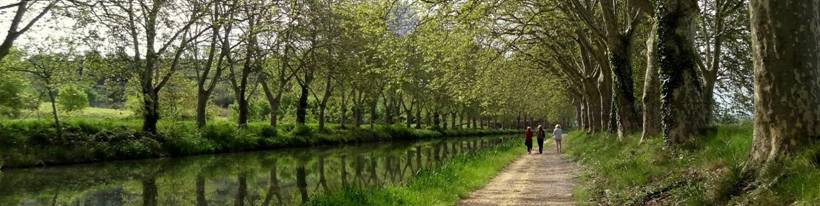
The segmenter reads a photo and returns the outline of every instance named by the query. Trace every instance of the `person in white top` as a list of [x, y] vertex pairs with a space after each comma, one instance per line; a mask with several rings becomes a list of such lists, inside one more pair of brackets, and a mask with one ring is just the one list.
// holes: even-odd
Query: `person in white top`
[[556, 143], [556, 145], [557, 153], [560, 154], [561, 152], [561, 148], [562, 130], [560, 124], [556, 124], [555, 128], [553, 131], [553, 137]]

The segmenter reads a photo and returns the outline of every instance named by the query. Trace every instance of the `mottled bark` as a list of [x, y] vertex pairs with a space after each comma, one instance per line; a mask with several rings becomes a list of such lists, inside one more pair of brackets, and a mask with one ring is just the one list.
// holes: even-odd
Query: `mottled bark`
[[611, 134], [613, 130], [609, 130], [610, 122], [614, 122], [614, 117], [612, 114], [613, 107], [612, 106], [612, 87], [611, 82], [612, 78], [611, 75], [612, 71], [608, 64], [604, 63], [600, 64], [602, 70], [599, 76], [597, 85], [599, 94], [600, 104], [601, 130], [608, 130]]
[[661, 98], [661, 108], [664, 139], [667, 146], [675, 146], [689, 141], [707, 126], [702, 98], [702, 84], [698, 76], [696, 58], [698, 58], [694, 45], [694, 41], [698, 10], [697, 0], [665, 0], [658, 2], [658, 39], [659, 71], [662, 83]]
[[627, 36], [620, 36], [616, 42], [611, 45], [610, 50], [610, 60], [613, 67], [613, 85], [615, 101], [615, 106], [618, 136], [622, 138], [626, 135], [636, 131], [640, 126], [640, 122], [635, 105], [635, 98], [633, 94], [634, 90], [633, 88], [632, 69], [631, 61], [629, 59], [631, 53], [629, 49], [629, 45], [631, 41], [631, 37]]
[[644, 83], [644, 90], [642, 95], [643, 115], [643, 128], [640, 143], [650, 136], [655, 135], [659, 132], [660, 122], [660, 93], [659, 89], [660, 85], [658, 73], [657, 56], [657, 44], [658, 38], [657, 33], [658, 23], [655, 19], [651, 20], [652, 27], [646, 41], [647, 50], [646, 51], [646, 63], [647, 61]]
[[601, 106], [599, 105], [600, 101], [600, 96], [594, 79], [584, 79], [584, 102], [586, 110], [585, 118], [587, 123], [585, 126], [589, 132], [594, 132], [601, 131], [602, 126], [601, 120], [600, 113]]
[[756, 171], [760, 174], [766, 174], [772, 166], [789, 155], [799, 151], [810, 143], [820, 141], [820, 40], [817, 36], [820, 30], [820, 1], [798, 0], [752, 0], [750, 8], [755, 82], [755, 115], [753, 143], [751, 153], [745, 169], [749, 171]]

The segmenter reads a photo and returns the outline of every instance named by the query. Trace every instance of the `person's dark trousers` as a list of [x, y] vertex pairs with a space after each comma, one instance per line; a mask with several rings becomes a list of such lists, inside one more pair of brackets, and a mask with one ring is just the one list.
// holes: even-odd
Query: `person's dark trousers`
[[537, 141], [538, 146], [539, 150], [539, 154], [542, 154], [543, 152], [543, 147], [544, 139], [542, 138], [538, 138]]
[[527, 148], [527, 151], [528, 153], [531, 152], [532, 148], [532, 140], [527, 140], [529, 141], [525, 141], [525, 144]]

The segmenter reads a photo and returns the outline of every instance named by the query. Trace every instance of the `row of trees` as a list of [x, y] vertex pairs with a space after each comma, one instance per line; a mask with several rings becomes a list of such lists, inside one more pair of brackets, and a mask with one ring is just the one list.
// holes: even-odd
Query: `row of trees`
[[[716, 99], [742, 113], [753, 113], [755, 124], [754, 140], [747, 171], [764, 171], [779, 159], [801, 150], [801, 145], [814, 142], [820, 137], [820, 67], [816, 57], [819, 46], [816, 28], [820, 23], [817, 11], [820, 5], [817, 1], [721, 0], [638, 0], [622, 1], [569, 0], [565, 1], [469, 1], [461, 6], [472, 15], [482, 17], [482, 24], [492, 28], [490, 34], [498, 44], [511, 48], [542, 69], [561, 77], [562, 85], [575, 104], [577, 125], [590, 132], [616, 132], [620, 140], [630, 133], [642, 132], [642, 139], [661, 132], [667, 146], [674, 148], [695, 140], [715, 119]], [[754, 105], [751, 97], [754, 91]]]
[[[54, 71], [50, 76], [70, 76], [68, 83], [84, 81], [88, 84], [116, 88], [114, 106], [121, 106], [128, 96], [136, 96], [145, 132], [156, 132], [157, 123], [170, 103], [178, 100], [178, 93], [194, 91], [195, 121], [199, 127], [206, 126], [211, 106], [220, 105], [215, 97], [227, 97], [227, 102], [235, 108], [237, 126], [244, 127], [253, 119], [255, 103], [264, 103], [269, 125], [276, 127], [283, 114], [293, 113], [296, 124], [306, 124], [312, 117], [322, 129], [330, 119], [342, 126], [383, 123], [420, 127], [424, 124], [436, 128], [489, 127], [521, 127], [549, 120], [569, 122], [574, 114], [566, 93], [551, 86], [560, 84], [560, 79], [526, 63], [526, 57], [488, 44], [480, 29], [455, 14], [455, 8], [448, 4], [397, 1], [271, 0], [139, 0], [117, 1], [76, 0], [72, 1], [21, 1], [17, 4], [41, 4], [25, 7], [30, 10], [45, 6], [53, 11], [47, 18], [52, 21], [74, 23], [73, 29], [87, 31], [85, 35], [68, 39], [83, 39], [35, 51], [21, 46], [21, 56], [3, 60], [25, 62], [11, 70], [31, 73], [33, 66], [26, 61], [39, 56], [61, 57], [49, 62]], [[38, 88], [44, 94], [58, 93], [57, 87]], [[89, 47], [94, 49], [59, 52], [69, 47]], [[48, 80], [27, 74], [33, 80]]]

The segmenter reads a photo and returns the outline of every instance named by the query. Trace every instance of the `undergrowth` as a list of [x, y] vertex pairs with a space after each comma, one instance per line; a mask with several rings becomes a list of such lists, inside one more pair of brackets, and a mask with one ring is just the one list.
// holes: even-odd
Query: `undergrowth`
[[611, 135], [603, 134], [585, 134], [576, 130], [566, 142], [567, 153], [583, 166], [581, 177], [582, 184], [574, 190], [574, 196], [579, 202], [590, 201], [610, 205], [715, 205], [811, 205], [820, 202], [820, 171], [818, 167], [820, 147], [816, 145], [790, 158], [782, 164], [781, 178], [769, 186], [751, 189], [747, 187], [749, 179], [743, 177], [743, 165], [748, 156], [752, 141], [752, 126], [748, 124], [720, 125], [711, 133], [697, 139], [684, 149], [664, 149], [662, 137], [653, 137], [639, 145], [639, 135], [628, 136], [621, 142]]

